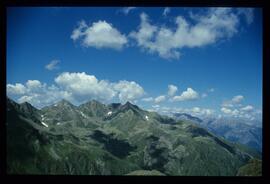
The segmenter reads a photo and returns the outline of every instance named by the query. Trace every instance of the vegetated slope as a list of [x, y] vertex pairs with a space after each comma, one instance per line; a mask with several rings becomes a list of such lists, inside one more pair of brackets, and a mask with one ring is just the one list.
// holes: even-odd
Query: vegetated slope
[[262, 163], [261, 160], [255, 159], [251, 159], [247, 164], [241, 167], [238, 171], [237, 176], [261, 176], [262, 174], [262, 166], [261, 168]]
[[[84, 133], [79, 131], [80, 129], [73, 133], [68, 131], [62, 131], [59, 133], [54, 131], [50, 131], [50, 127], [46, 127], [39, 123], [35, 124], [32, 119], [22, 114], [19, 109], [15, 109], [14, 105], [19, 106], [16, 103], [8, 99], [7, 102], [7, 170], [8, 174], [71, 174], [94, 175], [118, 175], [138, 169], [139, 167], [132, 163], [122, 160], [103, 149], [98, 145], [91, 143], [91, 140], [84, 139], [79, 135]], [[37, 111], [37, 115], [42, 112]]]
[[249, 160], [257, 157], [257, 151], [247, 149], [219, 138], [204, 129], [185, 121], [176, 121], [171, 118], [152, 112], [145, 111], [128, 102], [124, 105], [118, 104], [105, 105], [96, 101], [92, 101], [77, 107], [66, 101], [61, 101], [54, 105], [38, 110], [31, 106], [23, 111], [21, 105], [7, 98], [7, 157], [8, 173], [13, 174], [64, 174], [105, 175], [146, 174], [155, 175], [156, 171], [166, 175], [236, 175], [240, 167], [246, 164]]

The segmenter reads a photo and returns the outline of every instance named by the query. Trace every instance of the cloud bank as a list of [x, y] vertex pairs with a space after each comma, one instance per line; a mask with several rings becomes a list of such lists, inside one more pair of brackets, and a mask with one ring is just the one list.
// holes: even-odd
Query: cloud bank
[[108, 102], [111, 100], [116, 100], [122, 102], [130, 101], [132, 102], [144, 95], [144, 89], [140, 85], [133, 81], [128, 81], [124, 80], [116, 82], [111, 82], [107, 80], [99, 80], [93, 75], [86, 74], [85, 72], [79, 73], [73, 73], [65, 72], [58, 75], [55, 79], [55, 85], [48, 86], [46, 83], [42, 83], [37, 80], [29, 80], [24, 84], [16, 83], [15, 85], [11, 84], [7, 84], [7, 94], [16, 97], [17, 101], [20, 103], [27, 101], [28, 102], [39, 108], [49, 105], [54, 103], [60, 99], [67, 99], [75, 104], [79, 104], [87, 101], [92, 99], [96, 99], [104, 102]]
[[256, 117], [261, 116], [261, 112], [260, 110], [256, 110], [252, 105], [247, 105], [243, 107], [242, 103], [244, 99], [244, 96], [240, 95], [236, 95], [230, 100], [225, 101], [221, 104], [221, 108], [220, 110], [225, 116], [229, 116], [237, 118], [245, 118], [250, 120], [254, 120], [255, 118]]
[[231, 100], [224, 101], [221, 106], [224, 107], [228, 107], [226, 108], [230, 107], [233, 107], [237, 105], [241, 105], [240, 102], [244, 100], [244, 96], [240, 95], [236, 95], [238, 96], [234, 96]]

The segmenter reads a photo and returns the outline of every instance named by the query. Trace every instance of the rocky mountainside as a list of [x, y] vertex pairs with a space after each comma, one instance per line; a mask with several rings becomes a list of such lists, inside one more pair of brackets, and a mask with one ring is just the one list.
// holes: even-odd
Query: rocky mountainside
[[228, 118], [207, 118], [201, 119], [197, 117], [184, 113], [175, 113], [171, 116], [179, 120], [185, 120], [190, 121], [201, 126], [202, 127], [206, 128], [207, 130], [232, 142], [240, 143], [246, 145], [255, 149], [260, 152], [262, 151], [262, 127], [252, 125], [252, 124], [245, 122], [245, 120], [236, 119]]
[[64, 174], [87, 175], [161, 175], [216, 176], [234, 176], [238, 174], [239, 168], [249, 163], [250, 159], [260, 159], [260, 154], [254, 150], [245, 146], [229, 142], [212, 134], [206, 130], [187, 121], [177, 121], [166, 116], [162, 116], [157, 113], [146, 111], [128, 102], [124, 104], [113, 104], [105, 105], [93, 100], [77, 107], [64, 100], [39, 110], [27, 103], [18, 104], [7, 97], [7, 173], [12, 174]]

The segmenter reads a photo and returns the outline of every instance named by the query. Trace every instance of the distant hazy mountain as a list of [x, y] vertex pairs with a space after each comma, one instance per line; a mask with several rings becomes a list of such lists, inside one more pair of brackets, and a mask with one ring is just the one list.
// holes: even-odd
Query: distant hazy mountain
[[173, 117], [179, 120], [186, 120], [191, 121], [207, 129], [211, 132], [217, 135], [221, 136], [230, 141], [240, 143], [251, 147], [256, 149], [261, 152], [262, 148], [262, 127], [256, 125], [251, 123], [244, 120], [234, 118], [207, 118], [201, 119], [197, 117], [184, 113], [175, 113], [174, 112]]
[[174, 113], [173, 116], [180, 120], [184, 120], [193, 121], [197, 123], [202, 123], [203, 121], [203, 120], [199, 118], [186, 113]]
[[64, 100], [39, 110], [27, 103], [19, 104], [7, 98], [7, 173], [12, 174], [55, 174], [98, 175], [187, 175], [192, 176], [196, 175], [233, 176], [239, 174], [239, 168], [248, 164], [251, 159], [260, 159], [260, 154], [254, 150], [245, 146], [232, 143], [218, 137], [204, 129], [197, 126], [187, 121], [177, 121], [166, 116], [162, 116], [157, 113], [145, 111], [130, 103], [105, 105], [95, 101], [88, 102], [77, 107]]

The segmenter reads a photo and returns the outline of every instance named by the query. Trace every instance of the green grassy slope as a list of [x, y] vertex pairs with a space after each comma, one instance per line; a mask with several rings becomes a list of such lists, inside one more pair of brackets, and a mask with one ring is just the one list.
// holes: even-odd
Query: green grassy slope
[[[184, 121], [176, 121], [167, 117], [151, 112], [145, 111], [129, 103], [114, 107], [105, 107], [97, 102], [87, 103], [83, 106], [84, 114], [90, 107], [92, 117], [80, 115], [80, 107], [78, 108], [64, 101], [58, 104], [64, 108], [49, 107], [39, 111], [28, 105], [23, 108], [18, 104], [8, 99], [7, 102], [7, 165], [9, 174], [63, 174], [86, 175], [156, 175], [209, 176], [234, 176], [238, 174], [249, 173], [250, 166], [257, 168], [258, 162], [254, 163], [248, 163], [249, 160], [256, 158], [260, 155], [255, 151], [246, 147], [234, 144], [217, 137], [204, 129]], [[49, 127], [42, 126], [40, 117], [44, 113], [49, 120], [45, 120]], [[112, 115], [108, 116], [104, 119], [103, 115], [106, 114], [108, 109], [113, 111]], [[55, 116], [61, 125], [53, 123]], [[96, 106], [99, 110], [94, 110]], [[97, 116], [102, 113], [102, 117]], [[84, 126], [90, 124], [94, 126]]]

